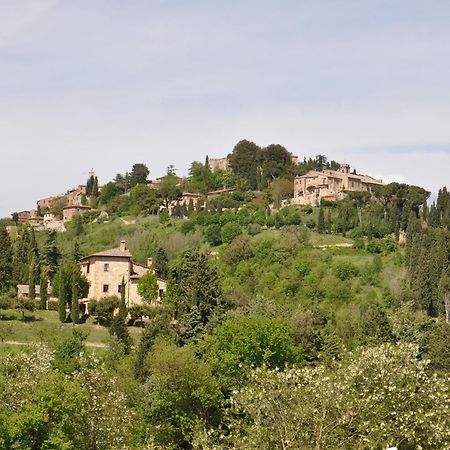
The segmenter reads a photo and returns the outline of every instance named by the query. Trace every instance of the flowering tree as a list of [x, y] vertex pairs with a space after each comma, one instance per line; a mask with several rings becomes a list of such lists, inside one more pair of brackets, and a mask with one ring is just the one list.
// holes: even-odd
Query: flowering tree
[[450, 378], [441, 378], [427, 372], [427, 362], [418, 360], [418, 346], [411, 344], [388, 344], [374, 348], [370, 348], [338, 365], [333, 373], [328, 373], [324, 367], [310, 368], [294, 368], [283, 372], [261, 368], [253, 372], [250, 384], [234, 394], [231, 400], [233, 415], [230, 421], [231, 427], [230, 439], [236, 448], [257, 449], [349, 449], [387, 448], [391, 446], [428, 449], [450, 449]]

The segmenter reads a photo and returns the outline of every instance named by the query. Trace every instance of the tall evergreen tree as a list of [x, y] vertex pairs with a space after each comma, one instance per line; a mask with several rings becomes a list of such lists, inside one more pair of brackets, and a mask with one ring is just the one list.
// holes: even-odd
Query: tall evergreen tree
[[82, 252], [81, 254], [80, 247], [78, 241], [75, 241], [73, 250], [72, 254], [72, 258], [75, 263], [78, 263], [82, 257]]
[[73, 268], [74, 267], [72, 275], [72, 288], [71, 317], [73, 324], [78, 324], [80, 319], [79, 298], [80, 298], [79, 291], [79, 279], [80, 275], [78, 266], [74, 264]]
[[59, 281], [58, 304], [58, 309], [59, 319], [61, 323], [65, 322], [66, 318], [66, 305], [67, 301], [66, 294], [67, 291], [66, 286], [67, 282], [66, 275], [65, 271], [63, 267], [61, 267], [59, 273]]
[[332, 234], [332, 223], [331, 208], [328, 208], [327, 217], [327, 232], [328, 234]]
[[126, 295], [126, 284], [123, 276], [122, 278], [120, 288], [120, 297], [119, 310], [119, 314], [124, 320], [127, 316]]
[[[212, 316], [219, 314], [223, 311], [224, 307], [220, 282], [218, 277], [217, 270], [212, 266], [207, 257], [198, 250], [194, 249], [184, 253], [178, 265], [172, 269], [169, 279], [167, 297], [174, 306], [179, 325], [179, 329], [188, 328], [192, 328], [189, 323], [193, 317], [199, 316], [202, 327], [206, 326]], [[200, 327], [196, 326], [196, 330], [200, 332]]]
[[322, 207], [320, 207], [319, 210], [318, 216], [317, 229], [319, 233], [323, 234], [325, 231], [325, 223], [324, 212]]
[[5, 226], [0, 226], [0, 293], [7, 291], [12, 284], [12, 275], [13, 277], [12, 262], [13, 251], [10, 238]]
[[48, 292], [48, 273], [47, 269], [41, 269], [40, 286], [40, 304], [39, 306], [41, 310], [45, 310], [47, 308]]
[[49, 279], [52, 279], [58, 270], [59, 261], [60, 257], [60, 253], [56, 243], [56, 232], [52, 230], [53, 231], [46, 231], [46, 234], [43, 246], [42, 252], [42, 256], [41, 260], [43, 264], [48, 270], [48, 275]]
[[29, 289], [29, 299], [33, 301], [35, 300], [36, 296], [36, 258], [33, 252], [32, 251], [30, 255], [29, 272], [29, 277], [28, 281]]
[[155, 254], [154, 263], [155, 272], [158, 278], [165, 280], [167, 279], [168, 275], [169, 266], [168, 265], [168, 257], [166, 252], [162, 247], [158, 247]]

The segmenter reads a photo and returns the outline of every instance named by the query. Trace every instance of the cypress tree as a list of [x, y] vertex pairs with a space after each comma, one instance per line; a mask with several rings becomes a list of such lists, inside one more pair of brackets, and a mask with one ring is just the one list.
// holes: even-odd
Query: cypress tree
[[157, 277], [161, 279], [166, 280], [168, 276], [169, 267], [168, 264], [168, 257], [166, 252], [162, 247], [158, 247], [157, 251], [156, 249], [155, 259], [154, 264], [155, 262], [155, 272]]
[[79, 269], [77, 265], [74, 265], [72, 276], [72, 291], [71, 314], [71, 319], [74, 324], [78, 324], [80, 316], [79, 303], [79, 289], [78, 285], [79, 279]]
[[120, 296], [119, 311], [119, 315], [124, 319], [125, 319], [127, 315], [126, 298], [126, 284], [123, 276], [122, 279], [120, 287]]
[[328, 234], [331, 234], [332, 232], [332, 223], [331, 208], [328, 208], [327, 217], [327, 230]]
[[48, 292], [47, 293], [48, 287], [48, 277], [47, 273], [48, 273], [46, 269], [42, 269], [41, 271], [40, 286], [40, 306], [39, 306], [41, 310], [45, 310], [47, 308]]
[[34, 253], [31, 253], [30, 257], [29, 270], [29, 276], [28, 280], [29, 290], [29, 299], [33, 301], [35, 300], [36, 296], [36, 280], [35, 276], [36, 270], [36, 261]]
[[187, 215], [190, 216], [194, 211], [194, 205], [192, 197], [189, 201], [187, 211]]
[[324, 212], [322, 207], [319, 208], [318, 218], [317, 229], [319, 233], [323, 234], [325, 231], [325, 225]]
[[79, 245], [78, 241], [75, 241], [73, 250], [72, 254], [72, 258], [75, 263], [78, 263], [80, 260], [82, 256]]
[[123, 346], [124, 353], [127, 354], [129, 353], [131, 348], [132, 342], [128, 329], [125, 323], [124, 318], [121, 314], [114, 317], [109, 330], [110, 334], [118, 339], [118, 340]]
[[0, 226], [0, 292], [4, 292], [11, 286], [13, 273], [12, 266], [12, 256], [13, 254], [11, 241], [5, 226]]
[[63, 267], [61, 267], [59, 273], [59, 287], [58, 308], [59, 318], [60, 322], [65, 322], [66, 318], [66, 278], [65, 273], [63, 269]]

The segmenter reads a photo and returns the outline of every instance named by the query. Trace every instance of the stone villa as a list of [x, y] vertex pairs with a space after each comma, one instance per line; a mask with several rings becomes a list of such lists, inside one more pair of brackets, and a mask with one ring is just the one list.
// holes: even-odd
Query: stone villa
[[[122, 240], [119, 247], [112, 249], [95, 253], [86, 257], [82, 258], [80, 262], [82, 273], [86, 276], [90, 283], [88, 298], [85, 303], [90, 299], [94, 299], [98, 300], [104, 297], [114, 295], [119, 296], [122, 279], [124, 279], [126, 286], [126, 303], [128, 307], [144, 302], [137, 292], [138, 280], [150, 270], [155, 271], [152, 267], [152, 258], [148, 259], [147, 267], [132, 261], [132, 256], [126, 245], [126, 241]], [[158, 279], [159, 294], [158, 295], [159, 301], [166, 289], [166, 282], [162, 280]]]
[[367, 175], [358, 175], [350, 173], [350, 164], [341, 164], [339, 171], [330, 170], [318, 171], [311, 171], [304, 175], [294, 179], [294, 196], [293, 203], [301, 205], [319, 205], [322, 199], [332, 201], [342, 200], [345, 196], [345, 191], [362, 191], [371, 192], [375, 186], [383, 185], [383, 181], [374, 178]]

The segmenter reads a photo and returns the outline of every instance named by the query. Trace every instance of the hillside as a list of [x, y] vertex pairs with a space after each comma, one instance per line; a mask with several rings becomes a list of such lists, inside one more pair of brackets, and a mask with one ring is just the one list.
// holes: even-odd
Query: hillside
[[[313, 448], [385, 448], [393, 444], [401, 448], [445, 448], [450, 440], [447, 410], [450, 404], [449, 380], [450, 318], [450, 200], [445, 187], [429, 209], [426, 190], [393, 182], [371, 193], [348, 192], [343, 200], [321, 202], [319, 206], [275, 203], [270, 186], [222, 192], [198, 206], [176, 204], [173, 209], [146, 209], [136, 193], [160, 202], [162, 194], [138, 183], [130, 195], [119, 194], [105, 206], [104, 215], [92, 211], [66, 221], [66, 232], [56, 233], [20, 224], [10, 233], [0, 226], [0, 286], [0, 392], [6, 403], [0, 405], [0, 441], [6, 449], [33, 441], [49, 448], [92, 448], [92, 442], [102, 436], [98, 448], [274, 448]], [[113, 278], [111, 284], [98, 283], [104, 294], [89, 299], [90, 279], [114, 276], [117, 261], [140, 271]], [[134, 281], [141, 301], [134, 304], [125, 294]], [[17, 295], [15, 285], [27, 286], [26, 294]], [[432, 411], [432, 419], [423, 420], [423, 411]], [[42, 291], [56, 297], [42, 301]], [[329, 430], [324, 436], [317, 427]]]

